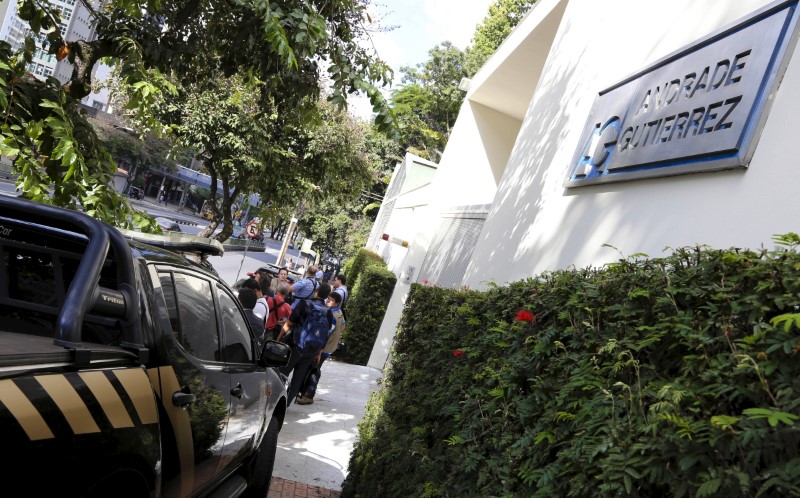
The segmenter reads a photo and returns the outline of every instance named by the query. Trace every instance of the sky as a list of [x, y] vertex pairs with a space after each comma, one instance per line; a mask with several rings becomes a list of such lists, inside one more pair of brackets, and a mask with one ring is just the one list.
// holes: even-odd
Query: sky
[[[476, 27], [488, 13], [488, 7], [496, 0], [374, 0], [371, 11], [373, 22], [380, 21], [383, 26], [397, 26], [390, 31], [373, 35], [372, 42], [380, 58], [389, 64], [395, 71], [395, 81], [393, 88], [400, 83], [400, 67], [405, 66], [414, 66], [425, 61], [429, 50], [441, 42], [449, 41], [462, 50], [468, 46]], [[366, 118], [370, 116], [371, 109], [366, 99], [358, 99], [350, 102], [351, 113]]]

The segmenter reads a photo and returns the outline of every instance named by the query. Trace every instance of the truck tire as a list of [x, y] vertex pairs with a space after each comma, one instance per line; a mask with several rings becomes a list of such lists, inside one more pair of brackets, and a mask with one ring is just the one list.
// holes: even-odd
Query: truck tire
[[247, 487], [242, 496], [244, 498], [264, 498], [268, 493], [271, 481], [277, 448], [278, 437], [282, 423], [277, 417], [273, 416], [270, 421], [267, 431], [259, 447], [249, 470], [248, 483]]

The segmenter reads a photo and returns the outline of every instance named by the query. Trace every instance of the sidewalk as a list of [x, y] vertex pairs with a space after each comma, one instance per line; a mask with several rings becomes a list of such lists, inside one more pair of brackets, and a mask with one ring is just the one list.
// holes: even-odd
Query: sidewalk
[[313, 405], [290, 405], [279, 438], [271, 491], [268, 498], [291, 497], [318, 497], [337, 496], [346, 475], [351, 451], [357, 436], [357, 425], [364, 416], [366, 404], [371, 392], [378, 388], [377, 382], [382, 376], [381, 372], [370, 367], [356, 366], [329, 360], [322, 366], [322, 373]]

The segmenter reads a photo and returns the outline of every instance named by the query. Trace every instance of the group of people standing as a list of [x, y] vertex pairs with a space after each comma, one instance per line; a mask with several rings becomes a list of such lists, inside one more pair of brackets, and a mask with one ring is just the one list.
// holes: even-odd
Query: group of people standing
[[[275, 280], [266, 271], [249, 274], [250, 278], [243, 283], [239, 293], [239, 298], [253, 330], [262, 343], [267, 340], [277, 340], [289, 344], [292, 348], [290, 362], [280, 370], [285, 375], [292, 376], [288, 391], [288, 403], [312, 404], [323, 362], [329, 358], [338, 347], [346, 322], [343, 308], [349, 296], [345, 276], [339, 273], [333, 280], [332, 285], [324, 281], [325, 275], [315, 264], [307, 269], [303, 278], [293, 283], [288, 280], [288, 268], [281, 268]], [[309, 372], [315, 373], [312, 382], [308, 382]]]

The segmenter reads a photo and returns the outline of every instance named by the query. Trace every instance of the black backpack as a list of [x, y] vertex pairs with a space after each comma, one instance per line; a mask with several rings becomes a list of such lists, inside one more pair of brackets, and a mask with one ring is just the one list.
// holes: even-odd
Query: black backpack
[[324, 306], [318, 305], [311, 301], [304, 301], [307, 308], [307, 316], [302, 324], [294, 328], [293, 333], [294, 344], [300, 349], [304, 351], [320, 350], [326, 345], [330, 330], [330, 325], [327, 319], [327, 313], [328, 309]]

